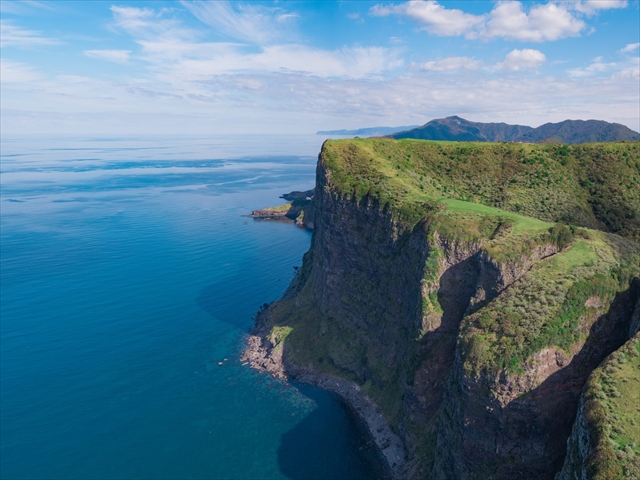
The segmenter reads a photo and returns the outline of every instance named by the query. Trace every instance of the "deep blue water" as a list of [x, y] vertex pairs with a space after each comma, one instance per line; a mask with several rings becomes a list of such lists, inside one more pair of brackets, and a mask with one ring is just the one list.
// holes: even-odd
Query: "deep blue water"
[[260, 222], [240, 216], [254, 208], [280, 203], [280, 193], [313, 187], [320, 137], [242, 137], [54, 138], [2, 138], [0, 212], [0, 317], [1, 321], [0, 404], [1, 477], [5, 479], [117, 479], [121, 478], [320, 479], [373, 478], [375, 474], [372, 452], [363, 446], [365, 440], [344, 407], [330, 394], [308, 386], [287, 386], [239, 364], [243, 339], [260, 304], [277, 299], [286, 288], [310, 243], [310, 234], [287, 223]]

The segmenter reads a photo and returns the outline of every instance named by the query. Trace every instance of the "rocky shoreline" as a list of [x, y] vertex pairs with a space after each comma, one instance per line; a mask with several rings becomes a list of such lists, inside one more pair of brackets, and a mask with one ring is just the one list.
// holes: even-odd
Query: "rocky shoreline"
[[281, 195], [281, 197], [289, 202], [280, 205], [253, 210], [251, 214], [241, 215], [245, 217], [253, 218], [259, 220], [288, 220], [292, 221], [299, 227], [309, 230], [314, 230], [313, 220], [313, 216], [311, 212], [311, 206], [314, 195], [314, 189], [307, 191], [295, 191]]
[[385, 476], [395, 479], [405, 478], [407, 456], [403, 442], [391, 429], [380, 410], [376, 405], [357, 384], [341, 378], [315, 371], [312, 366], [301, 368], [293, 367], [286, 359], [286, 354], [282, 344], [275, 344], [268, 336], [269, 330], [268, 309], [262, 311], [257, 315], [255, 327], [247, 339], [246, 347], [241, 360], [247, 363], [255, 370], [269, 374], [284, 381], [292, 380], [313, 385], [338, 395], [349, 409], [362, 421], [386, 468]]

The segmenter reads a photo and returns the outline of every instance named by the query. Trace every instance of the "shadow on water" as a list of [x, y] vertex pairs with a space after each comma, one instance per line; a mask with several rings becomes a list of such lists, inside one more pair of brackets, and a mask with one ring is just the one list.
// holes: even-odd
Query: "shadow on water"
[[[248, 320], [257, 311], [257, 307], [254, 303], [247, 301], [247, 291], [251, 291], [251, 285], [247, 285], [247, 276], [242, 274], [231, 277], [227, 277], [222, 281], [213, 283], [203, 288], [198, 295], [196, 300], [199, 306], [210, 315], [218, 320], [234, 326], [244, 327]], [[236, 282], [239, 288], [228, 288]]]
[[[217, 320], [236, 327], [244, 328], [253, 324], [252, 319], [258, 311], [260, 304], [260, 300], [269, 298], [273, 300], [281, 295], [281, 291], [274, 289], [274, 284], [278, 283], [283, 290], [288, 284], [294, 273], [293, 269], [289, 272], [283, 272], [275, 282], [273, 271], [273, 264], [253, 260], [241, 263], [238, 274], [224, 276], [222, 280], [210, 284], [201, 289], [196, 299], [197, 305]], [[264, 280], [269, 278], [271, 283]]]
[[296, 388], [304, 395], [314, 401], [317, 407], [292, 429], [281, 436], [281, 442], [277, 453], [280, 470], [286, 477], [296, 480], [331, 480], [364, 479], [371, 480], [384, 478], [382, 464], [367, 434], [364, 425], [348, 409], [337, 396], [312, 386], [296, 384]]

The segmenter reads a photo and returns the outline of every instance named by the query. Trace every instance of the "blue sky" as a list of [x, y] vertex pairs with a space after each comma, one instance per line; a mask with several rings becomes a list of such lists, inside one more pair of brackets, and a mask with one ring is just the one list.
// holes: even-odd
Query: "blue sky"
[[415, 1], [405, 2], [323, 1], [227, 2], [221, 1], [1, 1], [1, 133], [68, 133], [87, 134], [164, 133], [313, 133], [317, 130], [388, 125], [422, 124], [432, 119], [456, 114], [474, 121], [500, 121], [536, 126], [551, 121], [595, 118], [624, 124], [637, 131], [640, 127], [640, 2], [629, 0], [582, 0], [554, 2]]

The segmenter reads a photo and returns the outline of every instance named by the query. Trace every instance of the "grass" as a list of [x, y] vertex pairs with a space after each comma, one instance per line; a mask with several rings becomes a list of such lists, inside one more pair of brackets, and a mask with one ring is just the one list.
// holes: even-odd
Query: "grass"
[[293, 202], [289, 202], [284, 204], [275, 206], [268, 207], [261, 209], [262, 211], [275, 212], [279, 213], [280, 212], [287, 212], [291, 209], [292, 203]]
[[588, 477], [597, 480], [614, 480], [628, 478], [640, 478], [640, 374], [640, 332], [621, 348], [609, 356], [592, 374], [585, 388], [585, 404], [584, 411], [590, 436], [595, 447], [594, 451], [590, 452], [586, 462]]
[[[552, 223], [557, 222], [610, 231], [631, 238], [640, 239], [640, 143], [589, 144], [576, 146], [441, 142], [404, 139], [399, 141], [388, 139], [347, 139], [326, 141], [321, 154], [322, 160], [330, 171], [330, 186], [343, 194], [355, 195], [358, 200], [369, 194], [398, 212], [398, 219], [414, 225], [428, 209], [420, 207], [438, 200], [449, 208], [461, 211], [482, 213], [482, 205], [497, 208], [504, 214], [511, 213]], [[519, 218], [515, 232], [533, 225]]]
[[[628, 277], [640, 274], [640, 267], [635, 253], [620, 258], [611, 235], [591, 231], [591, 238], [577, 240], [571, 247], [552, 257], [535, 264], [528, 273], [517, 281], [506, 291], [484, 308], [463, 320], [462, 331], [462, 345], [465, 352], [465, 370], [471, 374], [476, 374], [485, 369], [494, 373], [504, 369], [515, 375], [523, 373], [525, 364], [532, 355], [544, 348], [553, 347], [570, 352], [573, 345], [585, 338], [591, 324], [597, 316], [594, 309], [585, 305], [588, 298], [597, 297], [601, 300], [603, 311], [607, 310], [616, 293], [628, 287]], [[620, 280], [612, 273], [622, 264], [634, 271]]]
[[293, 329], [288, 326], [274, 326], [271, 330], [267, 337], [272, 343], [276, 347], [281, 346], [286, 338], [290, 334]]
[[503, 216], [514, 221], [513, 233], [516, 234], [526, 232], [531, 233], [535, 231], [543, 232], [549, 229], [552, 225], [552, 223], [539, 220], [535, 218], [528, 217], [504, 210], [499, 209], [481, 204], [473, 203], [465, 201], [447, 198], [438, 200], [447, 206], [447, 211], [452, 212], [471, 213], [485, 215]]
[[[400, 225], [410, 230], [418, 221], [428, 219], [433, 247], [434, 233], [455, 242], [480, 243], [493, 260], [501, 264], [523, 262], [540, 245], [557, 245], [565, 251], [537, 264], [508, 291], [468, 320], [467, 332], [468, 368], [506, 369], [513, 373], [522, 372], [525, 361], [536, 351], [551, 346], [567, 350], [583, 336], [585, 316], [584, 295], [600, 295], [606, 305], [629, 277], [638, 274], [637, 258], [622, 252], [623, 248], [639, 250], [637, 245], [621, 248], [615, 238], [565, 224], [613, 231], [640, 240], [640, 143], [589, 144], [580, 146], [442, 142], [405, 139], [347, 139], [325, 142], [320, 159], [327, 168], [330, 188], [343, 195], [376, 200], [391, 211]], [[423, 283], [425, 293], [422, 304], [423, 316], [439, 315], [441, 308], [431, 297], [437, 287], [441, 255], [432, 247], [434, 265], [426, 265]]]
[[[350, 139], [326, 142], [321, 157], [328, 170], [331, 188], [360, 200], [365, 197], [374, 198], [394, 213], [399, 223], [411, 229], [420, 219], [431, 218], [431, 231], [456, 242], [479, 242], [497, 263], [518, 262], [528, 257], [538, 245], [556, 244], [563, 248], [577, 238], [570, 248], [548, 260], [538, 264], [522, 279], [510, 288], [510, 294], [496, 300], [470, 321], [469, 331], [479, 336], [468, 345], [472, 367], [506, 368], [513, 372], [521, 371], [527, 358], [536, 351], [547, 346], [569, 349], [581, 336], [578, 326], [586, 310], [573, 304], [585, 295], [599, 293], [607, 303], [623, 283], [611, 279], [638, 273], [631, 260], [622, 258], [612, 237], [606, 238], [596, 232], [564, 227], [556, 222], [613, 231], [640, 240], [640, 143], [593, 144], [576, 146], [441, 142], [406, 139], [398, 141], [387, 139]], [[423, 284], [430, 293], [436, 286], [438, 265], [426, 268]], [[422, 305], [424, 315], [439, 312], [439, 307], [427, 294]], [[613, 272], [622, 267], [624, 275]]]

